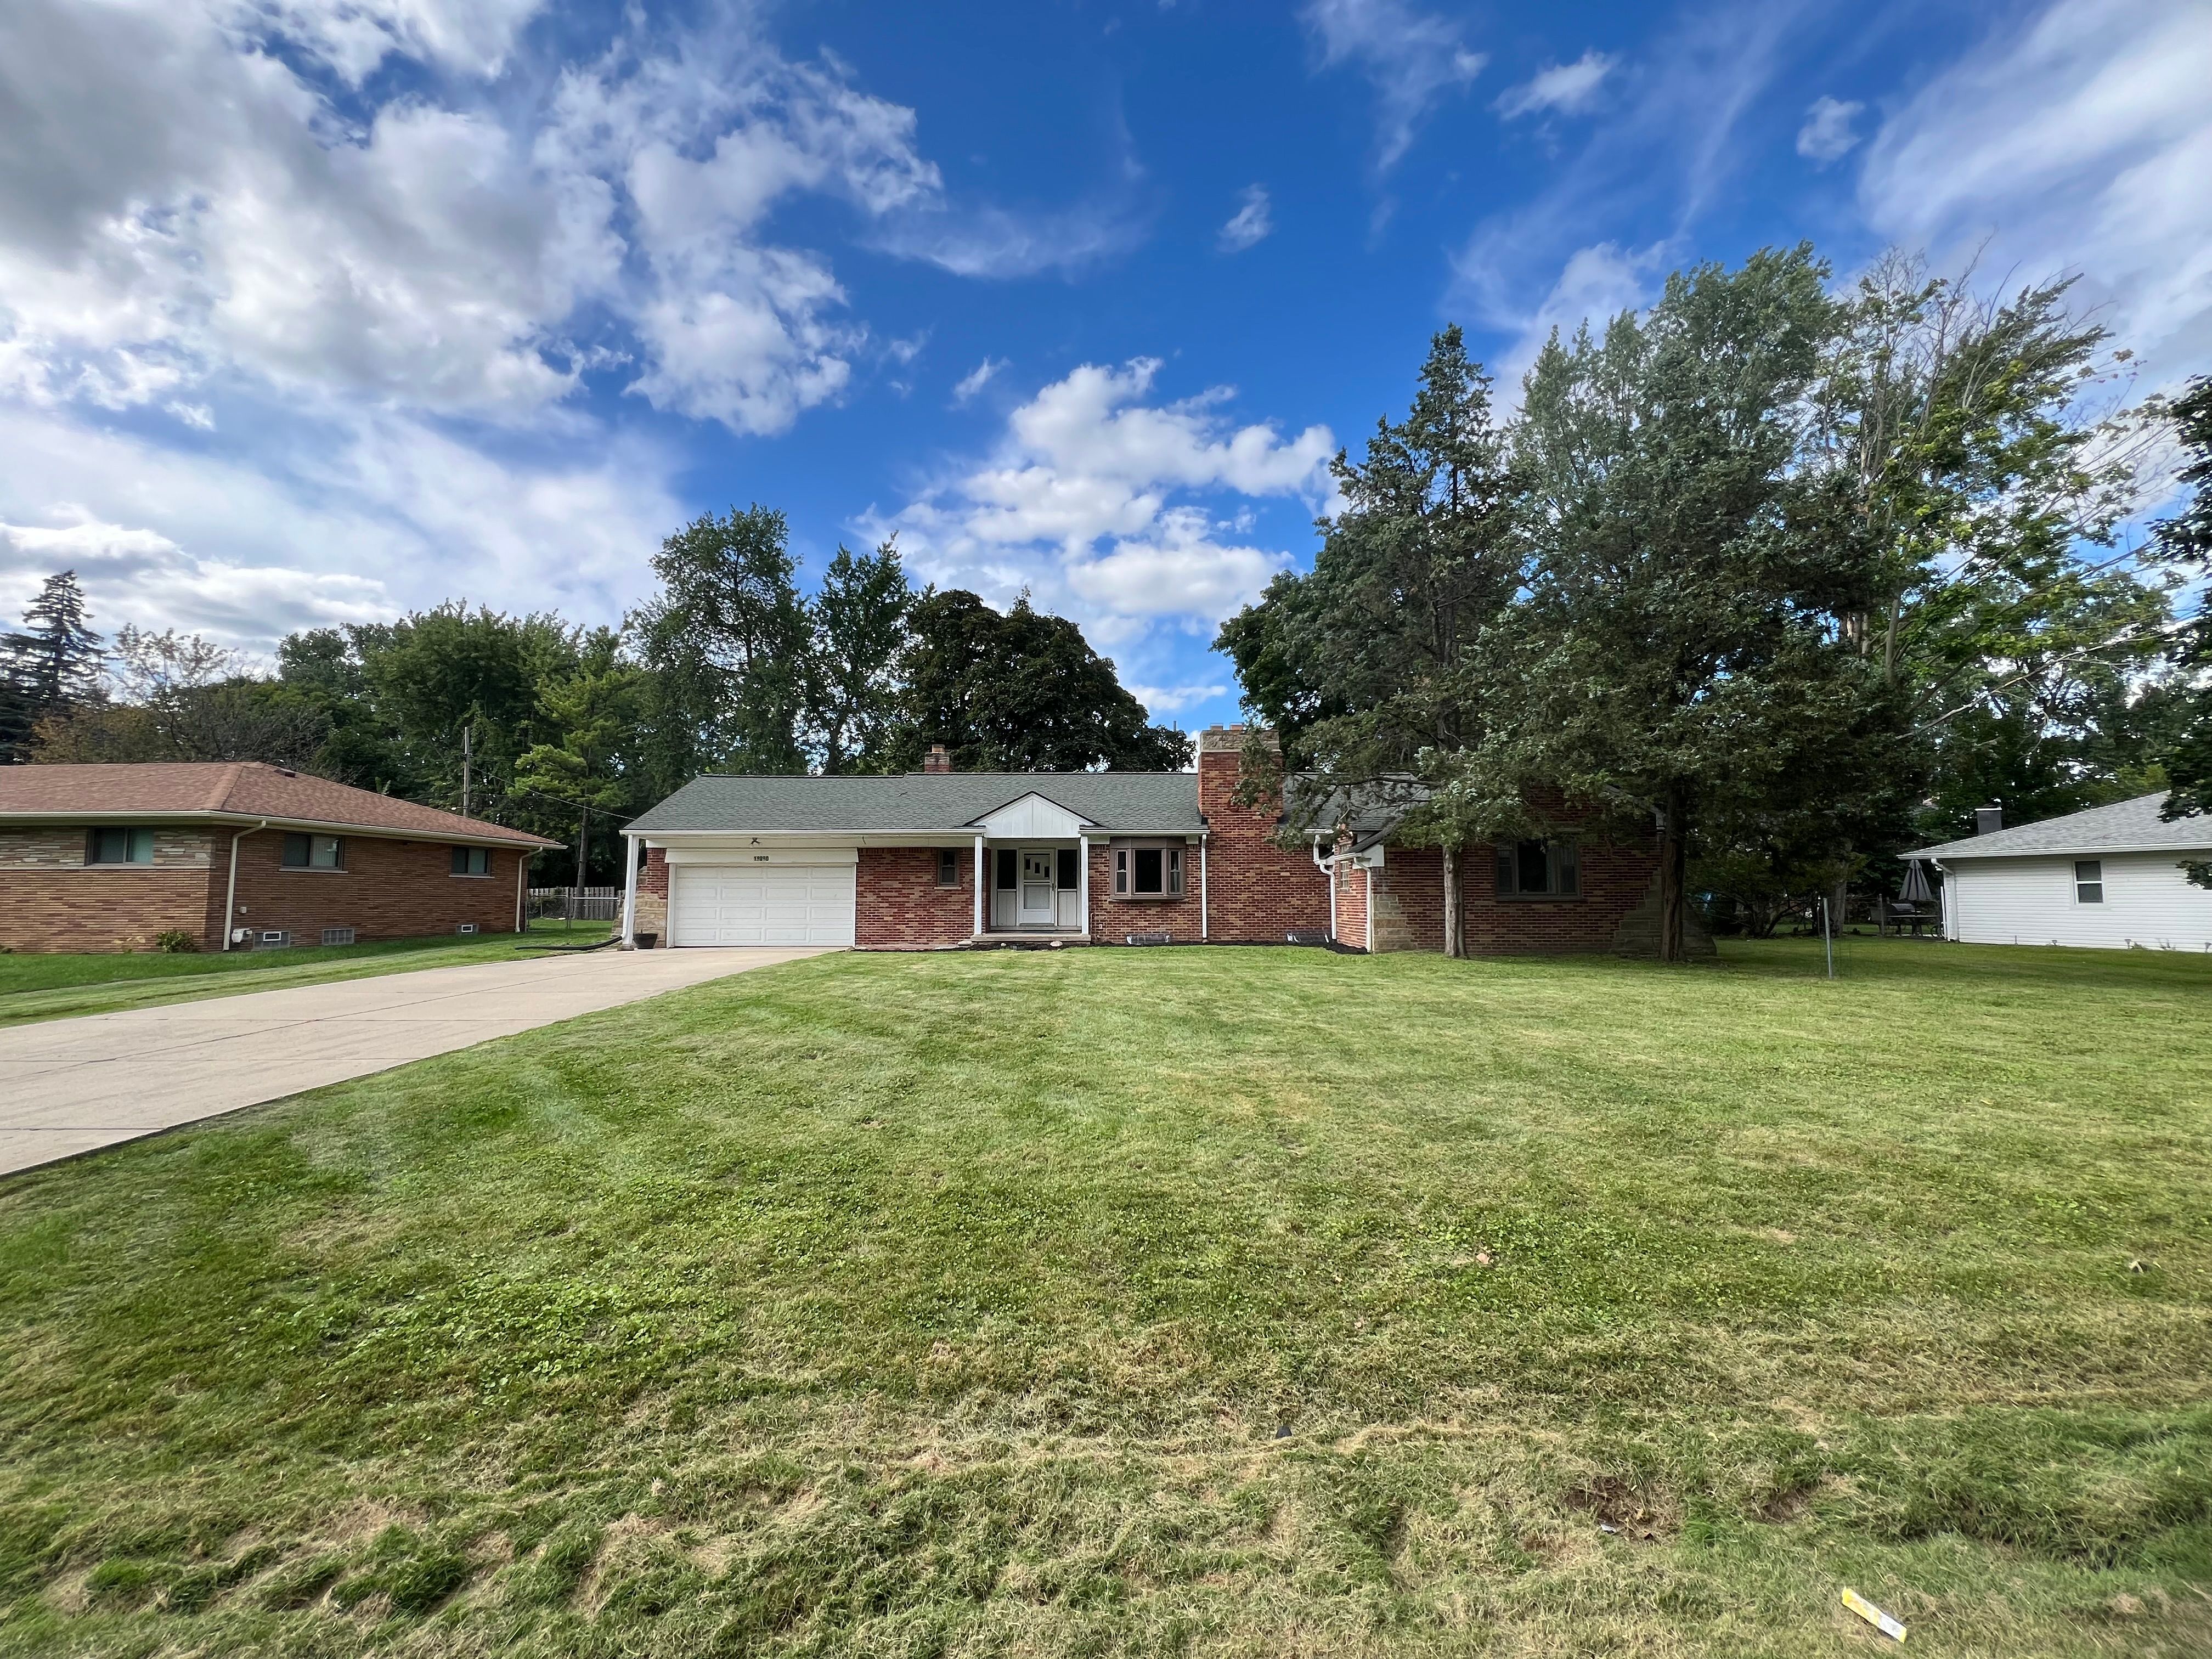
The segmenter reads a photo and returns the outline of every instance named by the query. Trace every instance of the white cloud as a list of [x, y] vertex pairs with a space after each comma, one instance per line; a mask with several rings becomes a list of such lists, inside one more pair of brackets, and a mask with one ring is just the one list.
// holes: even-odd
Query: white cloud
[[1516, 342], [1500, 359], [1497, 370], [1503, 406], [1518, 406], [1522, 380], [1553, 330], [1569, 341], [1585, 320], [1600, 334], [1607, 320], [1624, 311], [1640, 310], [1652, 299], [1663, 255], [1660, 247], [1626, 251], [1609, 241], [1579, 249], [1568, 258], [1549, 292], [1522, 324]]
[[1240, 252], [1257, 244], [1273, 232], [1270, 195], [1264, 185], [1255, 184], [1247, 187], [1241, 194], [1241, 204], [1236, 214], [1221, 228], [1218, 244], [1224, 252]]
[[1417, 9], [1406, 0], [1309, 0], [1301, 15], [1320, 47], [1323, 68], [1356, 64], [1375, 90], [1378, 102], [1375, 164], [1377, 173], [1389, 172], [1411, 148], [1422, 123], [1437, 100], [1474, 82], [1487, 58], [1465, 47], [1457, 23]]
[[976, 368], [956, 383], [952, 390], [954, 404], [965, 404], [979, 393], [998, 373], [1008, 366], [1006, 360], [994, 360], [988, 356]]
[[1159, 686], [1130, 684], [1126, 688], [1143, 703], [1154, 720], [1176, 713], [1194, 704], [1227, 696], [1232, 688], [1219, 683]]
[[[835, 61], [791, 64], [738, 26], [664, 42], [624, 36], [598, 61], [554, 77], [543, 100], [496, 98], [464, 85], [392, 96], [356, 119], [240, 30], [254, 20], [356, 76], [396, 52], [489, 75], [504, 61], [531, 4], [448, 5], [443, 0], [301, 1], [249, 9], [225, 0], [122, 0], [94, 9], [57, 0], [27, 0], [0, 15], [0, 102], [11, 109], [0, 158], [0, 386], [36, 401], [131, 407], [235, 377], [300, 397], [368, 398], [420, 410], [528, 422], [569, 396], [585, 364], [638, 361], [631, 389], [661, 407], [750, 432], [775, 432], [845, 387], [864, 328], [842, 318], [845, 296], [823, 256], [769, 240], [766, 216], [792, 194], [829, 195], [878, 217], [935, 200], [940, 179], [914, 147], [914, 112], [860, 93]], [[595, 310], [612, 314], [631, 343], [613, 353], [580, 337]]]
[[1496, 108], [1508, 120], [1550, 109], [1573, 114], [1588, 107], [1616, 64], [1613, 57], [1591, 49], [1573, 63], [1544, 68], [1524, 84], [1508, 90], [1496, 102]]
[[1796, 140], [1796, 153], [1824, 166], [1839, 159], [1859, 143], [1859, 136], [1854, 130], [1854, 123], [1865, 106], [1861, 102], [1840, 100], [1825, 94], [1811, 104]]
[[1577, 301], [1618, 308], [1636, 289], [1614, 264], [1626, 258], [1639, 271], [1680, 258], [1693, 245], [1692, 228], [1711, 204], [1723, 198], [1729, 180], [1748, 151], [1738, 140], [1738, 126], [1767, 89], [1793, 37], [1801, 7], [1787, 0], [1741, 0], [1686, 14], [1681, 25], [1643, 50], [1644, 65], [1619, 107], [1554, 171], [1547, 185], [1523, 205], [1483, 219], [1455, 254], [1445, 307], [1510, 338], [1500, 380], [1509, 393], [1551, 320], [1579, 321], [1569, 310]]
[[0, 520], [11, 527], [0, 558], [0, 600], [29, 591], [45, 574], [76, 562], [103, 631], [122, 622], [191, 629], [258, 653], [294, 628], [389, 614], [459, 595], [510, 609], [555, 608], [583, 618], [615, 621], [650, 582], [645, 558], [683, 514], [672, 487], [675, 459], [629, 441], [597, 441], [585, 459], [564, 459], [550, 452], [500, 461], [419, 422], [391, 415], [301, 425], [191, 453], [48, 411], [0, 409]]
[[1162, 620], [1190, 626], [1218, 620], [1255, 596], [1290, 556], [1249, 544], [1249, 514], [1217, 515], [1205, 500], [1297, 497], [1319, 508], [1331, 491], [1327, 466], [1336, 442], [1321, 425], [1287, 437], [1270, 423], [1233, 427], [1218, 411], [1231, 394], [1221, 387], [1177, 403], [1147, 403], [1161, 364], [1142, 358], [1118, 368], [1086, 364], [1043, 388], [1010, 415], [1006, 438], [988, 461], [922, 494], [894, 515], [868, 515], [859, 527], [876, 540], [895, 531], [913, 568], [939, 585], [966, 586], [1001, 605], [1027, 589], [1042, 606], [1076, 617], [1096, 638], [1109, 643], [1135, 640]]
[[1997, 33], [1932, 82], [1884, 125], [1869, 146], [1861, 180], [1861, 205], [1881, 233], [1952, 261], [1987, 239], [1984, 269], [2016, 271], [2022, 280], [2078, 270], [2080, 303], [2101, 307], [2100, 320], [2139, 353], [2148, 385], [2212, 366], [2212, 32], [2204, 7], [2162, 0], [2058, 0], [2022, 27]]

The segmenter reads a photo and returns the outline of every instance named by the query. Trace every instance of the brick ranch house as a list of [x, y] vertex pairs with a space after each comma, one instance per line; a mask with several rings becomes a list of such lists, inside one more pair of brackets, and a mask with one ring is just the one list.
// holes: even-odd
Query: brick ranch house
[[[1237, 805], [1245, 729], [1231, 726], [1202, 732], [1195, 773], [956, 773], [939, 752], [923, 772], [896, 776], [702, 775], [630, 823], [623, 938], [682, 947], [808, 945], [917, 950], [996, 944], [1331, 942], [1367, 951], [1443, 948], [1443, 860], [1437, 849], [1395, 845], [1387, 821], [1299, 848], [1281, 845], [1279, 804]], [[1465, 938], [1474, 953], [1656, 951], [1656, 859], [1653, 849], [1565, 840], [1467, 851], [1462, 883]]]
[[161, 933], [185, 933], [203, 950], [342, 943], [454, 933], [520, 931], [527, 854], [559, 844], [544, 838], [270, 765], [251, 763], [21, 765], [0, 768], [0, 947], [25, 953], [149, 949]]

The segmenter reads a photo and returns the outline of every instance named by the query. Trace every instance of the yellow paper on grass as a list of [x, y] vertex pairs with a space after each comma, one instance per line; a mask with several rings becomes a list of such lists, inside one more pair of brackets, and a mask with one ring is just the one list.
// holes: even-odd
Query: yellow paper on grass
[[1906, 1639], [1905, 1627], [1901, 1622], [1859, 1595], [1854, 1591], [1847, 1588], [1841, 1592], [1843, 1604], [1849, 1609], [1901, 1644]]

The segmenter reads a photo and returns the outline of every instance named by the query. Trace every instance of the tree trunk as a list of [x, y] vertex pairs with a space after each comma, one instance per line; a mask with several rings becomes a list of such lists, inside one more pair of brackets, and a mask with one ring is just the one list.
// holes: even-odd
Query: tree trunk
[[1686, 845], [1685, 793], [1678, 786], [1668, 788], [1660, 822], [1660, 906], [1659, 958], [1663, 963], [1686, 962], [1685, 930]]
[[1462, 877], [1459, 848], [1447, 845], [1443, 850], [1443, 951], [1447, 957], [1458, 958], [1465, 955], [1462, 929]]

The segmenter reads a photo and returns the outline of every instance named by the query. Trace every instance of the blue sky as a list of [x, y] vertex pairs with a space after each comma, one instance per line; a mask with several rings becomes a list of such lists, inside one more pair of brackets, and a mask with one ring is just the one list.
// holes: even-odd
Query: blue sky
[[805, 562], [896, 532], [916, 575], [1074, 617], [1161, 717], [1188, 726], [1234, 714], [1234, 688], [1212, 631], [1277, 569], [1310, 562], [1329, 454], [1402, 408], [1430, 332], [1455, 320], [1510, 387], [1546, 329], [1649, 301], [1670, 267], [1809, 237], [1844, 276], [1892, 242], [2015, 281], [2063, 270], [2139, 356], [2142, 391], [2212, 365], [2212, 3], [2172, 0], [1510, 8], [1358, 0], [1267, 6], [1206, 0], [617, 8], [544, 0], [18, 0], [0, 15], [0, 603], [17, 606], [46, 570], [74, 563], [104, 624], [179, 625], [256, 651], [295, 626], [385, 617], [450, 596], [611, 622], [647, 593], [658, 539], [697, 511], [758, 501], [786, 510]]

